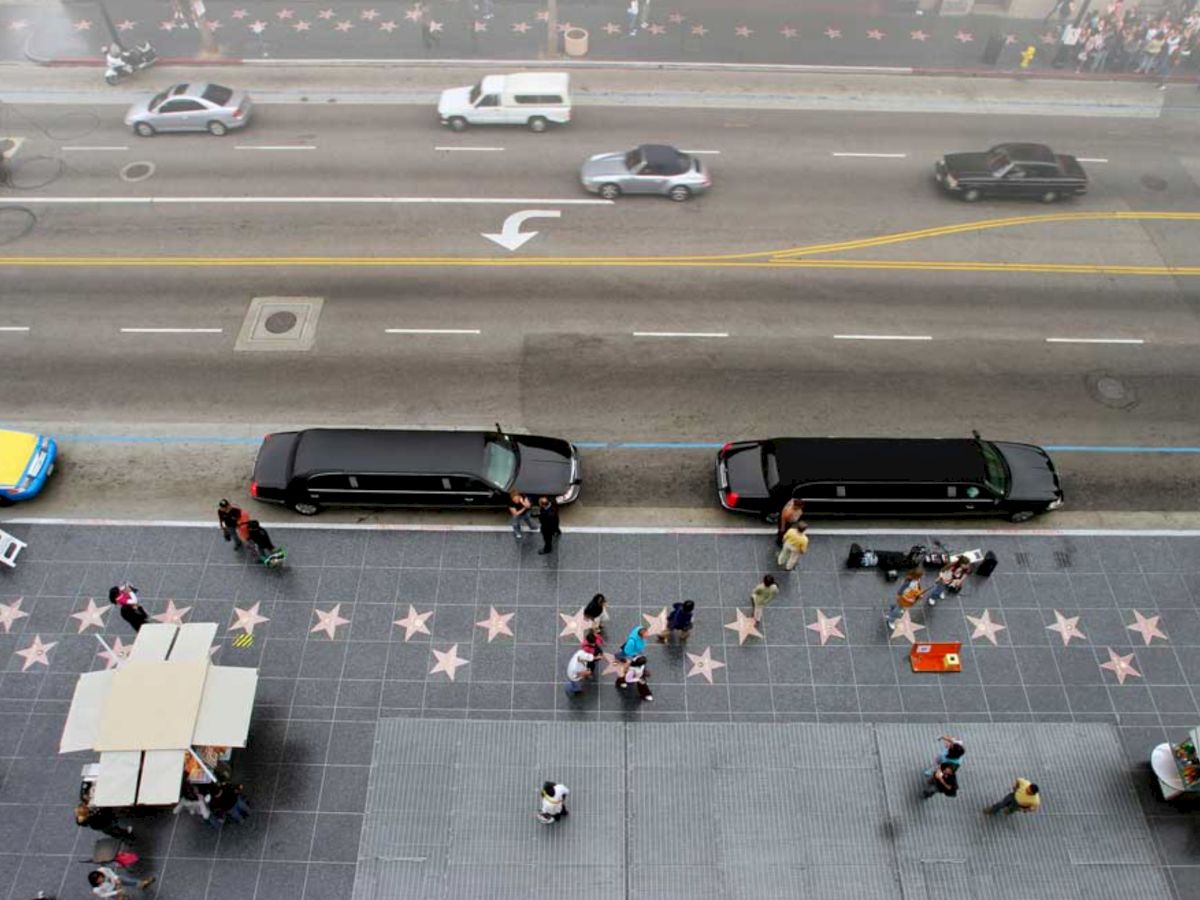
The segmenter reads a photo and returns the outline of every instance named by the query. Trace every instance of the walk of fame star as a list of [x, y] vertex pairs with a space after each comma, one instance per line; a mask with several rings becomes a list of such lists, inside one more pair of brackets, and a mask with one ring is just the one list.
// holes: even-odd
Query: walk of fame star
[[748, 38], [753, 34], [753, 30], [747, 26], [737, 26], [735, 29], [735, 34], [740, 37]]
[[910, 32], [911, 39], [916, 41], [923, 42], [927, 41], [931, 34], [918, 29]]
[[235, 620], [227, 630], [231, 631], [240, 629], [247, 634], [253, 634], [256, 625], [268, 622], [269, 618], [259, 615], [260, 602], [255, 602], [249, 609], [234, 608], [233, 613]]
[[17, 598], [12, 604], [0, 604], [0, 625], [2, 625], [6, 634], [11, 632], [11, 627], [17, 619], [30, 616], [29, 614], [21, 611], [20, 608], [24, 598]]
[[73, 26], [76, 31], [90, 31], [93, 23], [89, 20], [84, 19], [74, 22]]
[[671, 12], [668, 16], [668, 21], [672, 24], [680, 24], [686, 19], [680, 12]]
[[416, 22], [420, 20], [424, 11], [419, 5], [417, 6], [405, 11], [405, 20]]
[[15, 652], [15, 655], [21, 656], [24, 660], [21, 671], [25, 671], [33, 664], [49, 665], [48, 653], [58, 642], [43, 643], [39, 635], [35, 635], [33, 642], [28, 646]]
[[886, 36], [886, 33], [878, 29], [871, 29], [866, 32], [868, 39], [879, 41], [883, 40]]
[[441, 672], [447, 675], [449, 679], [454, 682], [457, 668], [466, 665], [470, 662], [458, 656], [458, 644], [453, 644], [449, 650], [444, 652], [433, 649], [432, 652], [438, 661], [431, 670], [429, 674], [434, 674]]
[[740, 647], [748, 637], [754, 637], [763, 638], [762, 633], [758, 630], [757, 623], [752, 616], [747, 616], [739, 609], [735, 610], [736, 617], [735, 621], [724, 625], [724, 628], [737, 632], [739, 637], [738, 643]]
[[513, 632], [507, 623], [515, 616], [515, 613], [501, 614], [493, 607], [489, 607], [489, 618], [475, 623], [477, 627], [486, 629], [488, 633], [488, 641], [490, 644], [497, 635], [513, 636]]
[[276, 15], [279, 20], [283, 20], [292, 19], [294, 16], [294, 10], [286, 8], [277, 11]]
[[691, 34], [694, 36], [704, 37], [710, 30], [701, 24], [691, 26]]
[[[511, 27], [512, 31], [523, 34], [527, 33], [530, 27], [528, 22], [513, 23]], [[604, 30], [608, 31], [608, 26], [606, 26]], [[613, 32], [609, 31], [610, 35]]]
[[831, 39], [838, 39], [842, 37], [842, 33], [840, 29], [830, 28], [825, 28], [824, 35]]
[[819, 634], [821, 645], [824, 646], [830, 637], [846, 638], [838, 626], [843, 616], [828, 617], [818, 608], [817, 613], [817, 621], [806, 626], [806, 628]]
[[964, 44], [975, 41], [973, 33], [972, 33], [961, 30], [955, 34], [955, 39]]
[[1099, 664], [1101, 668], [1110, 670], [1116, 674], [1119, 684], [1123, 684], [1127, 676], [1141, 677], [1141, 673], [1135, 669], [1131, 662], [1134, 657], [1133, 653], [1123, 656], [1117, 654], [1112, 648], [1106, 647], [1109, 658], [1108, 662]]
[[408, 642], [414, 633], [422, 633], [426, 635], [431, 635], [426, 623], [428, 619], [434, 614], [434, 609], [424, 613], [418, 613], [410, 603], [406, 617], [394, 621], [394, 625], [399, 625], [405, 629], [404, 641]]
[[175, 23], [172, 21], [164, 21], [160, 23], [160, 30], [169, 32], [173, 31], [175, 27]]
[[486, 32], [488, 27], [486, 22], [478, 20], [473, 21], [473, 30], [477, 33], [482, 32]]
[[21, 31], [27, 28], [29, 24], [27, 20], [15, 20], [10, 22], [8, 26], [9, 30], [16, 31]]
[[549, 11], [545, 10], [541, 10], [536, 13], [536, 17], [538, 21], [549, 21]]
[[116, 24], [117, 31], [124, 32], [131, 30], [136, 27], [137, 22], [129, 20], [125, 20]]
[[340, 616], [340, 603], [330, 610], [325, 611], [313, 609], [318, 620], [317, 624], [310, 629], [310, 633], [325, 632], [332, 641], [336, 636], [336, 629], [341, 625], [349, 624], [350, 620]]
[[87, 598], [88, 607], [85, 609], [71, 614], [71, 618], [77, 619], [79, 623], [77, 633], [82, 633], [90, 627], [104, 628], [105, 622], [103, 617], [110, 607], [97, 605], [93, 598]]
[[430, 32], [440, 32], [444, 30], [444, 24], [440, 22], [431, 20], [429, 24]]
[[576, 613], [570, 615], [562, 613], [558, 613], [564, 625], [559, 637], [573, 636], [576, 640], [582, 640], [587, 629], [588, 631], [587, 620], [581, 607]]
[[990, 641], [993, 645], [997, 645], [996, 635], [1002, 630], [1006, 630], [1007, 626], [992, 621], [990, 611], [985, 608], [981, 617], [976, 617], [968, 615], [965, 617], [975, 626], [970, 638], [974, 639], [984, 638]]
[[391, 20], [380, 22], [379, 26], [380, 30], [389, 33], [393, 32], [398, 27], [398, 23]]
[[622, 674], [625, 668], [625, 664], [617, 660], [614, 654], [602, 651], [601, 655], [604, 662], [605, 666], [601, 673], [601, 677], [613, 674]]
[[318, 12], [317, 17], [322, 20], [331, 20], [334, 16], [336, 12], [332, 9], [323, 9]]
[[260, 20], [256, 20], [247, 26], [249, 30], [256, 34], [261, 35], [269, 23]]
[[347, 20], [340, 21], [334, 26], [335, 30], [344, 33], [346, 33], [354, 27], [353, 23]]
[[660, 36], [666, 32], [666, 27], [655, 23], [656, 24], [650, 24], [646, 27], [646, 31], [651, 35]]
[[1149, 645], [1153, 638], [1157, 637], [1168, 641], [1168, 636], [1157, 627], [1161, 616], [1155, 615], [1148, 618], [1136, 610], [1132, 610], [1136, 620], [1134, 624], [1126, 626], [1128, 630], [1136, 631], [1142, 635], [1145, 644]]
[[183, 618], [193, 607], [177, 607], [172, 599], [168, 599], [168, 608], [163, 612], [151, 617], [154, 621], [166, 624], [174, 624], [179, 625], [183, 624]]
[[1007, 34], [1004, 41], [1005, 45], [1010, 45], [1018, 43], [1018, 36], [1015, 34]]
[[1047, 630], [1057, 631], [1062, 638], [1064, 646], [1068, 645], [1072, 638], [1087, 640], [1086, 636], [1078, 629], [1079, 616], [1071, 617], [1063, 616], [1059, 610], [1053, 610], [1057, 621], [1054, 625], [1046, 626]]
[[231, 17], [236, 20], [240, 20], [246, 18], [248, 15], [248, 11], [245, 9], [238, 9], [231, 12]]
[[648, 628], [647, 637], [656, 637], [663, 634], [667, 631], [667, 623], [668, 613], [665, 606], [656, 615], [642, 614]]
[[890, 639], [894, 639], [901, 636], [907, 639], [910, 644], [915, 643], [916, 639], [916, 631], [925, 629], [924, 625], [913, 622], [909, 610], [904, 610], [901, 616], [892, 627]]
[[372, 21], [380, 16], [379, 12], [373, 8], [360, 11], [360, 20]]
[[787, 39], [790, 40], [798, 36], [798, 32], [797, 28], [786, 26], [780, 29], [780, 33]]
[[223, 27], [221, 20], [206, 20], [206, 24], [210, 31], [216, 31]]
[[695, 654], [688, 651], [687, 655], [692, 664], [687, 674], [687, 678], [697, 675], [704, 677], [711, 685], [713, 682], [713, 674], [717, 669], [725, 667], [725, 663], [711, 658], [711, 647], [706, 647], [701, 654]]
[[127, 659], [132, 648], [132, 645], [125, 645], [119, 637], [113, 639], [112, 646], [95, 654], [105, 661], [105, 669], [110, 670], [116, 667]]
[[310, 30], [311, 24], [305, 20], [299, 20], [291, 24], [295, 31], [300, 32], [306, 32]]

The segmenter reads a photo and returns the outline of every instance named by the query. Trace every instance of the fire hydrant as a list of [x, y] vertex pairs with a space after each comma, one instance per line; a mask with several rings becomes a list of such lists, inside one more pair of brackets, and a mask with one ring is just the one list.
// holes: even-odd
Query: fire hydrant
[[1020, 54], [1020, 60], [1019, 69], [1028, 69], [1033, 61], [1037, 51], [1035, 46], [1031, 44], [1026, 47]]

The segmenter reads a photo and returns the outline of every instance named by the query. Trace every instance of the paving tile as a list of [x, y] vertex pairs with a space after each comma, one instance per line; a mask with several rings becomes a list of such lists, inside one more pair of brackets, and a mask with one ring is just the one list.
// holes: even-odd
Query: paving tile
[[273, 806], [274, 811], [314, 811], [318, 809], [326, 767], [322, 765], [304, 765], [290, 763], [281, 767], [276, 788], [277, 799]]
[[987, 686], [1021, 684], [1021, 678], [1015, 650], [1007, 647], [996, 647], [973, 645], [971, 649], [974, 665], [983, 684]]
[[269, 822], [263, 849], [264, 858], [268, 860], [305, 860], [309, 859], [317, 817], [315, 812], [273, 811], [269, 814]]
[[817, 711], [822, 714], [831, 713], [855, 713], [859, 711], [857, 689], [852, 685], [815, 685], [814, 689]]
[[[304, 863], [264, 861], [261, 865], [256, 884], [255, 900], [295, 900], [303, 895], [307, 867]], [[303, 857], [293, 858], [307, 860], [308, 855], [306, 851]]]

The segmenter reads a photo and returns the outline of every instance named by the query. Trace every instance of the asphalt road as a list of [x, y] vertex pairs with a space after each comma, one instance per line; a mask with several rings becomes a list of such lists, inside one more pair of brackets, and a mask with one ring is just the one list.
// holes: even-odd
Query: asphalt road
[[[119, 108], [19, 107], [26, 129], [0, 209], [0, 328], [0, 342], [6, 423], [87, 437], [67, 443], [60, 477], [30, 513], [116, 515], [143, 509], [193, 514], [245, 484], [256, 437], [270, 428], [334, 423], [403, 426], [486, 426], [493, 422], [607, 446], [587, 450], [584, 507], [708, 509], [713, 506], [710, 448], [613, 449], [620, 442], [703, 444], [782, 433], [956, 435], [976, 428], [990, 437], [1083, 448], [1196, 447], [1200, 407], [1196, 276], [1038, 272], [1037, 264], [1195, 266], [1197, 220], [1125, 219], [1115, 214], [1192, 212], [1198, 207], [1193, 131], [1150, 121], [591, 108], [570, 128], [539, 136], [515, 129], [445, 133], [426, 108], [267, 106], [242, 135], [136, 138], [119, 126]], [[1068, 204], [960, 203], [938, 196], [928, 176], [932, 162], [944, 150], [981, 148], [1012, 137], [1038, 139], [1085, 158], [1095, 185], [1087, 198]], [[1194, 510], [1200, 454], [1057, 451], [1072, 510]], [[705, 151], [716, 183], [712, 193], [685, 205], [647, 197], [583, 205], [575, 172], [586, 155], [649, 140]], [[287, 353], [234, 350], [251, 300], [265, 295], [323, 298], [313, 350]], [[755, 253], [970, 223], [1058, 213], [1092, 213], [1094, 218], [1033, 221], [819, 253], [816, 268], [785, 268], [776, 258], [644, 260]], [[540, 234], [513, 254], [481, 237], [520, 209], [559, 210], [560, 218], [527, 221]], [[934, 262], [1007, 263], [1009, 271], [939, 271], [902, 265]], [[98, 266], [114, 257], [174, 257], [172, 265]], [[131, 184], [118, 172], [139, 161], [154, 164], [151, 176]], [[203, 198], [201, 202], [130, 203], [148, 197]], [[457, 334], [388, 333], [386, 329], [458, 330]], [[440, 201], [362, 204], [363, 197]], [[50, 265], [29, 265], [40, 256], [71, 257]], [[129, 329], [202, 329], [184, 334]]]

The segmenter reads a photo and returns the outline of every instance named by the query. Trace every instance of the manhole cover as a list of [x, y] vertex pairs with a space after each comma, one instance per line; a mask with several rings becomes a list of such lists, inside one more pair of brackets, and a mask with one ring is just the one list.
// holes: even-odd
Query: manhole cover
[[126, 164], [120, 171], [120, 177], [127, 182], [138, 182], [146, 179], [155, 173], [155, 164], [147, 161], [140, 161]]
[[1114, 400], [1120, 400], [1126, 398], [1126, 392], [1123, 384], [1118, 380], [1114, 378], [1106, 376], [1099, 379], [1096, 386], [1098, 391], [1105, 399]]
[[293, 329], [298, 321], [297, 317], [294, 313], [286, 311], [281, 311], [270, 314], [265, 320], [263, 327], [272, 334], [283, 334]]
[[1150, 190], [1159, 191], [1166, 190], [1168, 184], [1166, 180], [1158, 176], [1146, 175], [1140, 179], [1143, 186]]
[[1088, 375], [1086, 380], [1088, 392], [1095, 400], [1104, 405], [1118, 409], [1126, 409], [1135, 405], [1138, 401], [1136, 393], [1132, 386], [1110, 373], [1104, 372], [1096, 372]]
[[25, 236], [36, 226], [37, 221], [32, 211], [22, 207], [12, 206], [2, 206], [0, 210], [0, 245], [11, 243]]

